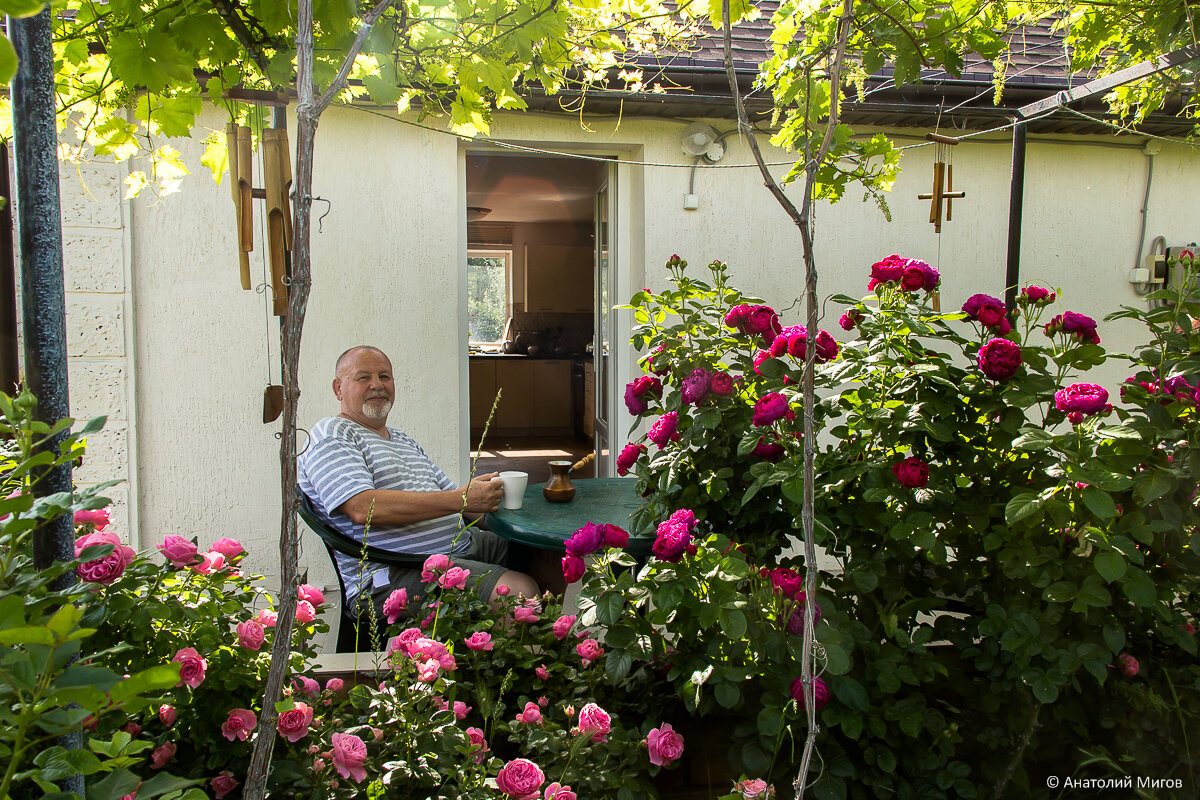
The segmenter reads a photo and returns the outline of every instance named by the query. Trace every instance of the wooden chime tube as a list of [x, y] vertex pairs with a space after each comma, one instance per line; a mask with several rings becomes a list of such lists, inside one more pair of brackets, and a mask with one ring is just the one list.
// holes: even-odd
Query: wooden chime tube
[[285, 284], [287, 251], [286, 232], [282, 199], [285, 195], [281, 172], [281, 156], [279, 142], [281, 131], [264, 129], [262, 136], [266, 225], [274, 315], [287, 316], [287, 289]]
[[238, 128], [237, 145], [237, 159], [240, 221], [239, 228], [239, 237], [241, 249], [247, 252], [253, 251], [253, 205], [252, 201], [253, 183], [253, 163], [251, 131], [249, 127], [242, 126]]
[[239, 261], [240, 282], [243, 289], [248, 290], [252, 288], [250, 273], [249, 254], [241, 247], [242, 205], [242, 195], [239, 178], [239, 127], [235, 121], [226, 124], [227, 159], [229, 167], [231, 197], [234, 205], [238, 243], [237, 249]]

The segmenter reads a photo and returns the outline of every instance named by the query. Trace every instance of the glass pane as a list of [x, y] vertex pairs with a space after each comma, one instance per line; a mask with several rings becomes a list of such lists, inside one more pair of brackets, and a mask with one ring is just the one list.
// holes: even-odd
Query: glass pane
[[507, 286], [507, 260], [505, 256], [468, 256], [467, 276], [469, 343], [497, 343], [501, 338], [506, 321], [508, 291]]

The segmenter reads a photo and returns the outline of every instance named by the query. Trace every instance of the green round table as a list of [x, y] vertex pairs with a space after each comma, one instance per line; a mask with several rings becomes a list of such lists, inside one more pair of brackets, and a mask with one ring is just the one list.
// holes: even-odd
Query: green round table
[[630, 517], [641, 505], [642, 499], [636, 492], [637, 480], [622, 478], [573, 479], [577, 493], [571, 502], [553, 503], [546, 500], [542, 492], [544, 484], [529, 485], [524, 493], [522, 508], [515, 510], [502, 508], [487, 515], [486, 524], [491, 531], [511, 541], [541, 549], [563, 551], [566, 539], [588, 522], [616, 525], [630, 532], [631, 536], [627, 551], [636, 556], [649, 555], [654, 536], [634, 536]]

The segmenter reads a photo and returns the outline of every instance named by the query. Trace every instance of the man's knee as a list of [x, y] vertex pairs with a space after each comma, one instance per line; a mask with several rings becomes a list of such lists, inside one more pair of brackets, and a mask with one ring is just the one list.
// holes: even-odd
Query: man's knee
[[501, 595], [496, 590], [501, 586], [507, 586], [509, 595], [516, 596], [523, 596], [527, 598], [535, 598], [539, 596], [540, 590], [536, 582], [528, 574], [510, 570], [501, 575], [493, 591], [490, 599], [494, 601]]

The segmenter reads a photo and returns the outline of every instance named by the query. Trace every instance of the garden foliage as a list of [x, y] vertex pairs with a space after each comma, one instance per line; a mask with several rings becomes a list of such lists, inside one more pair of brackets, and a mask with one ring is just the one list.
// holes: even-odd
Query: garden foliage
[[[637, 572], [608, 569], [626, 557], [606, 551], [595, 557], [583, 591], [591, 615], [608, 626], [609, 664], [662, 663], [694, 712], [733, 714], [736, 725], [731, 760], [752, 776], [790, 780], [804, 731], [798, 683], [803, 612], [817, 613], [820, 778], [812, 792], [818, 797], [1045, 797], [1047, 775], [1153, 775], [1195, 786], [1200, 725], [1200, 673], [1195, 636], [1200, 515], [1196, 493], [1200, 462], [1200, 337], [1193, 265], [1184, 292], [1158, 292], [1150, 310], [1127, 308], [1115, 315], [1144, 322], [1150, 341], [1128, 356], [1105, 352], [1095, 320], [1059, 307], [1055, 292], [1026, 286], [1016, 309], [980, 293], [957, 311], [937, 313], [929, 300], [941, 277], [924, 262], [891, 256], [872, 266], [867, 298], [833, 297], [847, 307], [840, 326], [857, 337], [841, 347], [825, 332], [782, 326], [773, 310], [731, 288], [724, 264], [710, 264], [711, 283], [690, 277], [678, 256], [667, 262], [674, 288], [632, 298], [645, 373], [626, 393], [631, 412], [653, 424], [618, 460], [647, 493], [646, 519], [659, 521], [653, 560]], [[795, 543], [803, 494], [800, 377], [806, 347], [817, 348], [815, 476], [819, 597], [804, 598]], [[1129, 362], [1131, 378], [1117, 391], [1086, 382], [1086, 372], [1108, 358]]]

